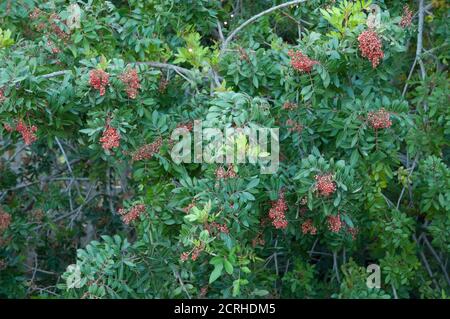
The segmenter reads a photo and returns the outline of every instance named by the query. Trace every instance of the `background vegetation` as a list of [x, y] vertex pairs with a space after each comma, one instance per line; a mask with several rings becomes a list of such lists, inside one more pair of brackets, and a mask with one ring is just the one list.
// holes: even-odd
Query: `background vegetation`
[[[295, 1], [258, 16], [284, 1], [129, 0], [125, 1], [67, 1], [1, 0], [0, 11], [0, 296], [4, 298], [399, 298], [445, 298], [449, 295], [450, 201], [448, 75], [448, 3], [444, 1]], [[280, 128], [281, 165], [276, 175], [261, 175], [257, 165], [175, 164], [170, 157], [170, 133], [178, 126], [191, 131], [193, 120], [203, 120], [205, 127], [259, 126]], [[368, 289], [366, 266], [374, 263], [381, 266], [381, 289]], [[74, 286], [69, 284], [79, 274], [81, 281]]]

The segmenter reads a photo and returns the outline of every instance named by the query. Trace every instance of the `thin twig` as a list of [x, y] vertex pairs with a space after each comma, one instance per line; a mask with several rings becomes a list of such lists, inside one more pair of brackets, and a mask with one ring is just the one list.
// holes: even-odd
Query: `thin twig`
[[411, 68], [404, 87], [403, 89], [402, 96], [403, 97], [405, 96], [408, 86], [408, 82], [412, 75], [415, 67], [418, 61], [421, 71], [421, 76], [422, 80], [424, 79], [426, 74], [425, 70], [421, 56], [423, 48], [423, 37], [424, 15], [425, 12], [424, 7], [424, 0], [419, 0], [419, 7], [418, 14], [419, 18], [418, 25], [418, 31], [416, 51], [415, 59]]
[[446, 269], [446, 267], [443, 263], [441, 259], [430, 243], [425, 234], [425, 236], [422, 237], [424, 242], [431, 252], [434, 257], [438, 263], [445, 277], [448, 286], [450, 286], [450, 279]]
[[230, 42], [236, 35], [239, 32], [248, 25], [252, 23], [261, 17], [272, 12], [277, 10], [288, 6], [298, 4], [306, 1], [308, 0], [295, 0], [293, 1], [287, 2], [273, 7], [261, 12], [247, 20], [234, 30], [225, 40], [222, 45], [222, 46], [220, 53], [221, 56], [224, 53], [228, 46]]
[[338, 282], [339, 284], [340, 282], [339, 268], [337, 258], [337, 253], [335, 250], [333, 253], [333, 269], [335, 270], [336, 278]]

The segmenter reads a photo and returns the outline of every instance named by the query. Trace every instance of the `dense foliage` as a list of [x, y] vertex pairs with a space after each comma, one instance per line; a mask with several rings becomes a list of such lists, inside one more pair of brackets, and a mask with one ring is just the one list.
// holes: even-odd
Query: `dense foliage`
[[[446, 298], [450, 292], [448, 265], [450, 246], [450, 178], [448, 143], [450, 124], [448, 81], [448, 3], [444, 1], [297, 1], [242, 23], [284, 1], [152, 0], [85, 0], [73, 1], [1, 0], [0, 13], [0, 297], [67, 298]], [[175, 163], [169, 154], [174, 144], [170, 134], [176, 127], [191, 131], [195, 120], [202, 120], [204, 127], [222, 128], [252, 126], [279, 128], [280, 166], [276, 174], [261, 174], [259, 164]], [[366, 286], [368, 264], [380, 265], [381, 288]]]

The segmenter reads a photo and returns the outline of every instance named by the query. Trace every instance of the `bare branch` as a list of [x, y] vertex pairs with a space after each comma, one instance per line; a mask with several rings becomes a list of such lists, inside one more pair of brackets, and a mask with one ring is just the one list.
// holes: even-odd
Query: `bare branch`
[[224, 54], [223, 53], [227, 48], [230, 42], [236, 35], [239, 32], [248, 25], [259, 19], [261, 17], [272, 12], [285, 7], [305, 2], [308, 0], [293, 0], [295, 1], [290, 1], [271, 8], [261, 12], [258, 14], [252, 17], [243, 23], [232, 32], [225, 40], [222, 45], [220, 55]]
[[[147, 65], [156, 68], [169, 69], [181, 74], [188, 75], [188, 76], [192, 75], [192, 71], [188, 69], [174, 65], [166, 63], [147, 61], [149, 62], [133, 62], [129, 64], [142, 65]], [[46, 79], [63, 75], [67, 74], [71, 72], [71, 70], [60, 70], [62, 71], [58, 71], [38, 76], [38, 78], [41, 78]]]
[[422, 80], [424, 79], [426, 74], [425, 70], [421, 56], [423, 48], [423, 36], [424, 16], [425, 12], [424, 7], [424, 0], [419, 0], [419, 9], [418, 14], [419, 18], [418, 25], [418, 31], [416, 51], [416, 55], [408, 76], [402, 93], [402, 97], [404, 97], [406, 93], [408, 86], [408, 82], [412, 75], [416, 65], [418, 61], [420, 66], [421, 72], [421, 76]]

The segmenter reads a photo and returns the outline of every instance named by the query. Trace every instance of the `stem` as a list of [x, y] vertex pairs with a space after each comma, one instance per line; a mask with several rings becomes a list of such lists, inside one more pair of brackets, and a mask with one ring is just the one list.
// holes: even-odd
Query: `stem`
[[296, 0], [288, 2], [273, 7], [261, 12], [247, 20], [238, 27], [227, 37], [223, 43], [220, 53], [221, 56], [224, 53], [228, 46], [230, 42], [236, 35], [239, 32], [248, 25], [252, 23], [261, 17], [272, 12], [277, 10], [288, 6], [298, 4], [306, 1], [308, 0]]

